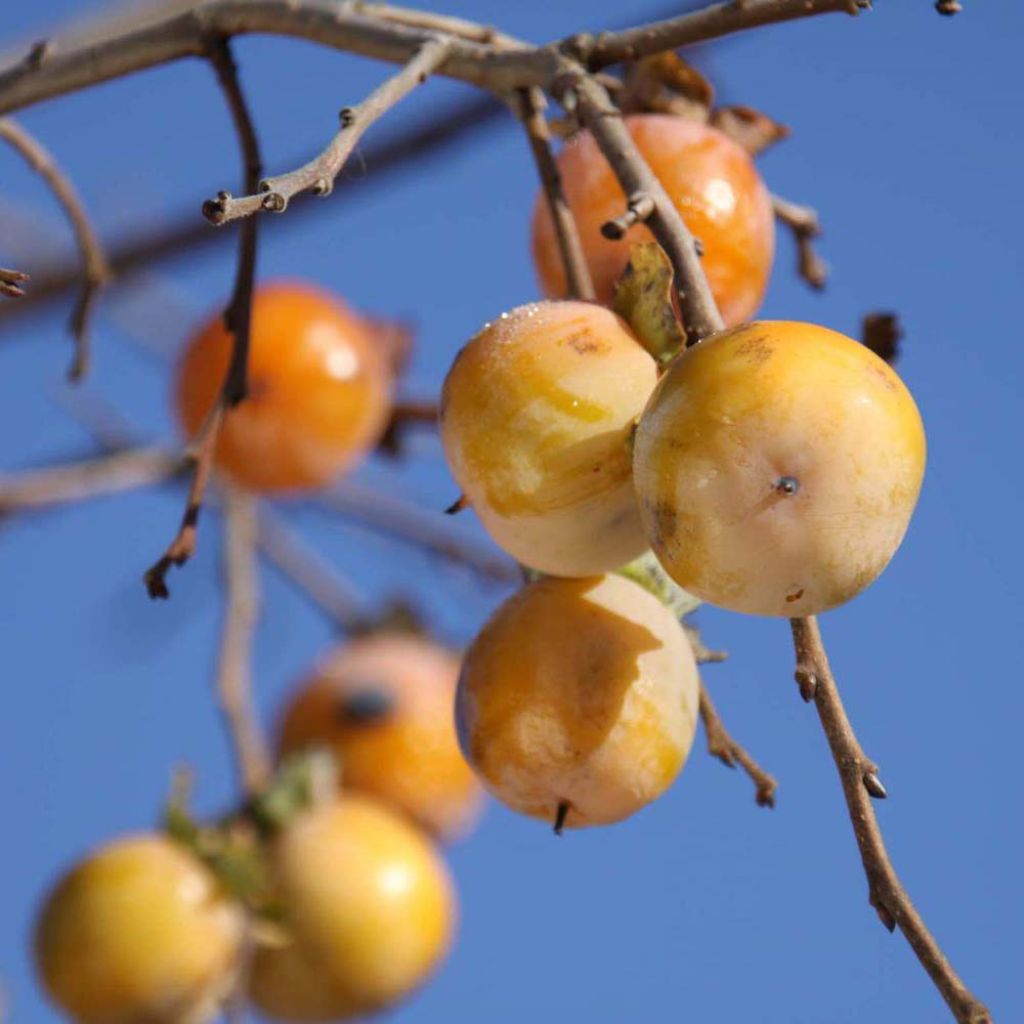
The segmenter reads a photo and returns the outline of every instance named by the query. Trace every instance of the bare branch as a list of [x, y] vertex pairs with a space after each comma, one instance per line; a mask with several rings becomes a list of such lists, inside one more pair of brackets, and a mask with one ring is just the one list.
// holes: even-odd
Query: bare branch
[[[151, 598], [169, 598], [166, 576], [172, 566], [182, 567], [194, 553], [200, 512], [212, 469], [217, 442], [224, 417], [246, 397], [248, 355], [257, 240], [257, 221], [252, 217], [240, 226], [237, 268], [232, 296], [224, 315], [225, 326], [232, 335], [232, 353], [220, 393], [190, 448], [195, 467], [184, 513], [177, 533], [164, 553], [144, 574], [144, 582]], [[237, 69], [226, 41], [221, 39], [208, 44], [208, 56], [214, 68], [234, 123], [242, 158], [244, 187], [250, 192], [261, 176], [261, 164], [257, 137], [238, 80]]]
[[796, 661], [796, 677], [805, 700], [814, 702], [839, 775], [869, 888], [869, 900], [889, 932], [899, 928], [960, 1024], [992, 1024], [992, 1017], [984, 1005], [968, 990], [934, 939], [901, 883], [891, 863], [873, 807], [872, 798], [883, 798], [886, 793], [878, 778], [878, 767], [864, 754], [846, 714], [827, 656], [816, 618], [791, 619]]
[[725, 727], [703, 682], [700, 687], [699, 713], [704, 726], [709, 753], [730, 768], [740, 765], [755, 785], [755, 800], [758, 806], [774, 807], [777, 783], [773, 776], [764, 771], [739, 743], [735, 741]]
[[19, 298], [23, 297], [25, 293], [21, 285], [29, 279], [29, 275], [23, 272], [7, 268], [0, 268], [0, 294], [14, 298]]
[[571, 37], [562, 43], [562, 50], [579, 60], [591, 70], [596, 70], [618, 63], [700, 42], [705, 42], [732, 33], [790, 20], [828, 13], [845, 13], [853, 15], [870, 8], [870, 0], [725, 0], [694, 12], [616, 32], [606, 32], [595, 36], [584, 34]]
[[[360, 182], [364, 187], [385, 181], [388, 173], [404, 166], [410, 160], [425, 157], [458, 142], [479, 128], [495, 123], [505, 109], [491, 97], [485, 96], [447, 105], [433, 118], [364, 151], [362, 158], [373, 174]], [[109, 262], [117, 278], [123, 280], [150, 267], [154, 262], [187, 251], [197, 251], [222, 245], [231, 237], [229, 232], [211, 232], [207, 223], [192, 216], [192, 211], [181, 210], [167, 221], [172, 227], [125, 237], [108, 245]], [[0, 322], [10, 321], [19, 311], [26, 312], [50, 301], [77, 282], [78, 268], [70, 266], [57, 266], [33, 275], [32, 289], [22, 302], [0, 307]], [[323, 213], [316, 204], [300, 204], [289, 217], [275, 223], [282, 225], [295, 225], [299, 219]], [[336, 183], [335, 197], [352, 197], [352, 181], [342, 179]]]
[[328, 563], [309, 547], [299, 534], [290, 528], [282, 518], [271, 511], [264, 505], [258, 511], [258, 541], [260, 550], [273, 566], [310, 598], [345, 632], [360, 631], [369, 621], [362, 611], [359, 597]]
[[426, 42], [411, 61], [366, 98], [361, 104], [341, 111], [341, 128], [323, 152], [313, 160], [289, 173], [259, 181], [255, 188], [250, 187], [246, 196], [235, 198], [225, 191], [203, 205], [203, 214], [212, 223], [221, 224], [262, 211], [283, 212], [292, 197], [308, 190], [319, 196], [328, 196], [333, 189], [335, 180], [366, 130], [434, 71], [443, 61], [452, 48], [449, 38], [440, 37]]
[[485, 578], [499, 582], [514, 583], [520, 579], [514, 562], [483, 547], [472, 544], [453, 536], [451, 529], [440, 526], [429, 516], [399, 500], [347, 481], [326, 494], [315, 498], [315, 504], [333, 513], [393, 540], [419, 547], [453, 563], [465, 566]]
[[674, 284], [678, 297], [688, 344], [692, 345], [710, 334], [722, 329], [723, 325], [701, 265], [697, 243], [663, 187], [639, 152], [623, 122], [621, 114], [612, 102], [606, 90], [593, 77], [569, 65], [559, 84], [557, 92], [572, 91], [576, 96], [579, 113], [632, 203], [649, 202], [653, 208], [648, 219], [651, 230], [671, 261], [675, 275]]
[[428, 428], [436, 428], [439, 421], [439, 409], [436, 401], [397, 401], [393, 406], [390, 420], [378, 443], [378, 449], [386, 455], [397, 457], [402, 454], [406, 435], [410, 427], [417, 426]]
[[70, 318], [69, 326], [74, 341], [75, 353], [68, 374], [70, 379], [79, 380], [88, 370], [90, 358], [89, 335], [90, 319], [98, 293], [110, 279], [110, 271], [97, 235], [74, 186], [57, 164], [53, 157], [38, 141], [16, 122], [8, 118], [0, 118], [0, 136], [11, 145], [46, 183], [72, 225], [80, 255], [80, 269], [81, 287]]
[[562, 189], [561, 176], [550, 146], [550, 132], [543, 112], [545, 103], [543, 92], [536, 87], [517, 92], [518, 113], [526, 131], [552, 220], [566, 279], [568, 297], [593, 301], [596, 295], [574, 216]]
[[161, 447], [139, 447], [77, 462], [34, 469], [12, 475], [0, 475], [0, 515], [70, 503], [94, 497], [133, 490], [172, 479], [182, 473], [186, 465], [185, 460]]
[[808, 285], [816, 290], [824, 289], [829, 273], [828, 265], [817, 255], [812, 241], [821, 235], [821, 229], [817, 212], [812, 208], [796, 204], [777, 195], [772, 195], [773, 212], [777, 219], [791, 230], [798, 249], [798, 272]]
[[562, 54], [575, 55], [592, 69], [775, 22], [840, 11], [855, 13], [867, 5], [867, 0], [747, 0], [719, 3], [700, 11], [600, 36], [575, 36], [550, 46], [534, 47], [501, 37], [489, 36], [485, 25], [468, 32], [466, 21], [458, 32], [436, 27], [445, 21], [417, 11], [415, 22], [375, 15], [373, 4], [340, 4], [335, 0], [209, 0], [193, 9], [63, 49], [38, 44], [29, 55], [0, 70], [0, 115], [50, 98], [189, 56], [204, 56], [208, 38], [263, 33], [305, 39], [333, 48], [399, 64], [407, 64], [426, 43], [441, 33], [452, 40], [451, 51], [436, 72], [503, 94], [532, 86], [549, 87], [563, 68]]
[[258, 792], [267, 782], [270, 772], [270, 758], [252, 701], [252, 642], [259, 612], [259, 582], [255, 551], [257, 534], [255, 499], [234, 488], [227, 488], [225, 495], [224, 510], [225, 524], [224, 571], [226, 591], [226, 604], [221, 643], [217, 683], [218, 698], [227, 731], [232, 743], [243, 790], [248, 796]]

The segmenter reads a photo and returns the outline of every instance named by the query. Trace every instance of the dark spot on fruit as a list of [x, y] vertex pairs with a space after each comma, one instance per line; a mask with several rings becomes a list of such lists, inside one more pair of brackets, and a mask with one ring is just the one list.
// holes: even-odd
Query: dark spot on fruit
[[794, 592], [785, 596], [785, 600], [788, 604], [794, 602], [800, 599], [804, 594], [804, 589], [800, 588]]
[[606, 346], [587, 331], [572, 335], [563, 342], [580, 355], [592, 353], [598, 353], [604, 351]]
[[671, 503], [664, 501], [658, 501], [653, 508], [653, 516], [656, 535], [660, 543], [664, 544], [672, 540], [675, 534], [677, 523], [677, 513], [675, 508]]
[[737, 349], [737, 353], [748, 360], [754, 366], [761, 366], [770, 359], [774, 353], [774, 348], [769, 338], [764, 335], [756, 335], [743, 341]]
[[782, 476], [776, 482], [774, 486], [776, 491], [784, 495], [791, 496], [798, 493], [800, 486], [798, 479], [791, 476]]
[[344, 695], [338, 701], [336, 710], [339, 721], [351, 725], [365, 725], [378, 723], [389, 717], [394, 709], [394, 702], [390, 695], [378, 688], [368, 687]]

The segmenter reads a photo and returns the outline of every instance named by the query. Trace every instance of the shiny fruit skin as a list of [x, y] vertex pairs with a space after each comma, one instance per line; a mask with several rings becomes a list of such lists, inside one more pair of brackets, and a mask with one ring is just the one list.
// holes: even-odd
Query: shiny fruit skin
[[[638, 114], [626, 118], [626, 124], [639, 150], [672, 199], [688, 228], [704, 247], [702, 263], [718, 307], [728, 327], [752, 317], [762, 302], [774, 259], [775, 231], [771, 198], [750, 156], [728, 136], [705, 124], [668, 114]], [[601, 225], [626, 211], [624, 193], [590, 133], [579, 133], [557, 158], [566, 197], [574, 213], [599, 302], [610, 303], [616, 282], [628, 263], [631, 244], [653, 238], [645, 225], [633, 226], [622, 240], [607, 240], [601, 233]], [[544, 294], [555, 299], [565, 295], [566, 283], [550, 213], [542, 193], [536, 201], [533, 219], [533, 255]]]
[[307, 811], [294, 820], [276, 840], [272, 853], [272, 868], [292, 942], [279, 948], [260, 947], [254, 959], [249, 991], [256, 1005], [271, 1018], [293, 1021], [324, 1021], [362, 1015], [394, 1004], [424, 982], [445, 956], [451, 941], [456, 913], [454, 890], [445, 865], [425, 837], [401, 817], [367, 797], [350, 795]]
[[632, 428], [657, 380], [657, 366], [620, 317], [592, 303], [544, 302], [515, 309], [488, 325], [461, 350], [444, 383], [441, 404], [441, 431], [446, 457], [453, 476], [495, 542], [521, 563], [543, 572], [564, 576], [585, 576], [620, 567], [646, 549], [632, 485], [629, 446]]
[[530, 584], [503, 604], [478, 636], [465, 657], [455, 706], [459, 733], [466, 755], [495, 796], [512, 809], [554, 823], [560, 802], [571, 805], [565, 823], [569, 828], [620, 822], [660, 795], [678, 775], [693, 742], [699, 697], [697, 669], [690, 644], [673, 614], [642, 587], [615, 574], [591, 579], [544, 579]]
[[[248, 397], [225, 416], [215, 452], [216, 465], [245, 487], [262, 494], [323, 488], [369, 451], [381, 435], [389, 414], [391, 395], [390, 371], [369, 324], [330, 294], [305, 284], [288, 282], [259, 286], [253, 300]], [[231, 340], [219, 312], [192, 338], [178, 365], [175, 405], [185, 436], [194, 437], [216, 399], [230, 358]]]
[[[427, 638], [400, 632], [382, 632], [359, 638], [332, 651], [294, 695], [283, 715], [278, 749], [282, 756], [315, 745], [330, 749], [340, 761], [344, 788], [368, 793], [412, 816], [421, 826], [444, 840], [463, 836], [477, 818], [482, 804], [482, 790], [459, 748], [452, 715], [460, 659]], [[360, 713], [360, 705], [368, 705], [370, 713]], [[375, 702], [381, 710], [373, 714]]]
[[113, 841], [75, 866], [48, 896], [37, 924], [34, 947], [41, 980], [52, 999], [81, 1024], [193, 1024], [214, 1019], [235, 972], [244, 927], [240, 910], [226, 900], [213, 874], [186, 850], [162, 835], [139, 835]]
[[711, 337], [680, 355], [667, 370], [641, 419], [635, 442], [634, 473], [645, 526], [655, 554], [680, 586], [706, 601], [734, 611], [773, 616], [801, 617], [821, 612], [850, 600], [882, 573], [904, 536], [920, 490], [926, 458], [925, 434], [916, 404], [897, 374], [865, 346], [827, 328], [794, 322], [757, 322]]

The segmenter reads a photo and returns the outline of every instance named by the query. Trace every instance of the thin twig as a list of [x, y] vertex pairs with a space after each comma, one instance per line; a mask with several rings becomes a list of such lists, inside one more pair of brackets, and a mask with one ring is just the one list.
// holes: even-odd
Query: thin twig
[[362, 610], [359, 596], [324, 559], [311, 549], [301, 536], [280, 517], [264, 505], [260, 507], [258, 514], [258, 540], [260, 551], [279, 572], [293, 583], [330, 617], [343, 632], [356, 632], [364, 628], [369, 620]]
[[550, 132], [544, 113], [544, 94], [538, 87], [517, 92], [518, 112], [526, 132], [552, 220], [566, 280], [567, 296], [573, 299], [594, 300], [596, 295], [575, 218], [563, 191], [560, 171], [550, 148]]
[[452, 535], [451, 530], [437, 525], [431, 517], [397, 499], [347, 481], [328, 493], [317, 497], [314, 503], [330, 512], [389, 538], [421, 548], [456, 564], [465, 566], [483, 577], [499, 582], [515, 583], [520, 579], [514, 562], [506, 558], [493, 554], [489, 548], [474, 545]]
[[814, 209], [794, 203], [777, 195], [772, 195], [772, 201], [775, 217], [790, 229], [797, 245], [798, 256], [797, 271], [808, 285], [817, 290], [824, 289], [829, 273], [829, 267], [816, 253], [813, 242], [821, 233], [820, 221], [817, 213]]
[[256, 555], [257, 527], [255, 499], [236, 488], [226, 488], [224, 503], [225, 540], [224, 551], [224, 568], [226, 603], [217, 679], [217, 694], [226, 729], [233, 746], [237, 767], [244, 792], [250, 796], [259, 791], [270, 776], [270, 757], [252, 702], [252, 642], [259, 612], [259, 587]]
[[699, 711], [705, 730], [708, 752], [730, 768], [740, 765], [755, 785], [755, 800], [758, 806], [774, 807], [777, 783], [774, 777], [763, 770], [757, 763], [726, 729], [708, 692], [706, 687], [702, 681], [700, 688]]
[[[195, 8], [62, 49], [37, 45], [29, 54], [0, 69], [0, 115], [50, 98], [189, 56], [203, 56], [210, 37], [262, 33], [306, 39], [325, 46], [403, 65], [440, 31], [428, 12], [420, 12], [420, 25], [390, 21], [333, 0], [211, 0]], [[591, 70], [616, 62], [700, 42], [771, 23], [836, 12], [856, 13], [868, 0], [727, 0], [699, 11], [598, 36], [575, 36], [547, 46], [510, 48], [449, 33], [453, 48], [436, 73], [466, 81], [501, 95], [534, 85], [547, 89], [562, 70], [565, 52], [587, 63]]]
[[[363, 188], [387, 182], [389, 173], [404, 167], [412, 160], [421, 161], [464, 140], [479, 129], [495, 124], [505, 108], [488, 95], [445, 105], [431, 119], [421, 122], [408, 131], [395, 132], [384, 142], [369, 146], [362, 152], [363, 162], [373, 172], [361, 180], [343, 178], [336, 182], [334, 200], [364, 195]], [[118, 280], [122, 282], [162, 260], [186, 252], [196, 252], [223, 245], [231, 236], [229, 232], [212, 231], [204, 220], [194, 218], [191, 208], [168, 218], [168, 227], [155, 230], [148, 227], [142, 232], [111, 242], [108, 247], [109, 262]], [[78, 266], [57, 265], [34, 272], [31, 290], [20, 303], [0, 306], [0, 323], [12, 322], [19, 312], [27, 312], [51, 301], [76, 283], [78, 278]], [[324, 211], [316, 204], [299, 204], [289, 217], [274, 221], [274, 231], [313, 216], [323, 217]]]
[[0, 268], [0, 294], [8, 297], [17, 298], [23, 297], [25, 293], [21, 285], [29, 279], [29, 274], [9, 268]]
[[181, 474], [187, 466], [186, 460], [161, 446], [135, 448], [80, 461], [28, 470], [20, 473], [0, 476], [0, 515], [53, 506], [105, 495], [133, 490], [173, 479]]
[[[239, 230], [237, 267], [232, 296], [224, 314], [225, 326], [232, 336], [231, 357], [219, 395], [189, 449], [195, 468], [185, 508], [178, 531], [163, 555], [144, 573], [144, 582], [151, 598], [169, 598], [166, 575], [172, 566], [181, 567], [195, 551], [199, 515], [212, 469], [217, 442], [224, 417], [245, 398], [247, 390], [247, 373], [252, 302], [256, 260], [257, 220], [250, 217]], [[238, 80], [237, 69], [226, 39], [208, 41], [207, 56], [214, 68], [233, 121], [242, 157], [244, 186], [248, 192], [253, 190], [262, 173], [258, 139]]]
[[308, 190], [319, 196], [328, 196], [333, 189], [335, 180], [366, 130], [418, 85], [423, 83], [442, 62], [450, 51], [451, 43], [446, 36], [428, 40], [409, 63], [375, 90], [359, 105], [342, 109], [340, 116], [341, 128], [321, 154], [300, 168], [282, 175], [260, 180], [256, 186], [247, 189], [247, 195], [235, 198], [225, 191], [203, 205], [203, 214], [211, 223], [222, 224], [263, 211], [283, 213], [292, 197]]
[[390, 419], [378, 443], [378, 447], [384, 454], [396, 457], [402, 454], [406, 434], [409, 428], [413, 426], [436, 428], [439, 420], [439, 409], [436, 402], [428, 401], [400, 400], [393, 405]]
[[579, 113], [632, 203], [649, 200], [651, 209], [648, 221], [651, 230], [671, 261], [675, 275], [674, 281], [688, 343], [692, 345], [724, 327], [701, 264], [697, 243], [667, 193], [638, 150], [607, 90], [592, 77], [569, 63], [557, 90], [563, 94], [567, 91], [575, 94]]
[[70, 379], [78, 380], [88, 371], [90, 359], [89, 330], [91, 317], [99, 292], [110, 279], [110, 272], [101, 244], [76, 190], [48, 150], [16, 122], [3, 117], [0, 121], [0, 136], [11, 145], [46, 183], [71, 223], [79, 251], [81, 287], [70, 317], [69, 326], [74, 343], [74, 355], [68, 374]]
[[960, 1024], [992, 1024], [992, 1017], [986, 1008], [965, 986], [931, 934], [901, 883], [888, 855], [872, 801], [885, 796], [876, 765], [865, 755], [846, 714], [835, 679], [832, 674], [816, 618], [791, 619], [796, 661], [796, 677], [804, 700], [814, 702], [839, 775], [869, 888], [869, 901], [889, 931], [899, 928]]

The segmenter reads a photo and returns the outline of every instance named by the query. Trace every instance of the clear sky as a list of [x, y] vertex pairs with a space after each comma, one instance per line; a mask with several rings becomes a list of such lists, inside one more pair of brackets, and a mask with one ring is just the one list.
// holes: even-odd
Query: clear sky
[[[897, 867], [949, 956], [1002, 1024], [1024, 1019], [1019, 963], [1024, 946], [1020, 756], [1022, 626], [1021, 455], [1022, 144], [1020, 54], [1024, 8], [1012, 2], [966, 3], [960, 18], [939, 19], [928, 0], [880, 0], [877, 11], [856, 20], [833, 16], [757, 32], [716, 47], [707, 54], [723, 100], [761, 106], [794, 130], [762, 163], [772, 189], [821, 210], [833, 279], [822, 297], [795, 280], [791, 240], [782, 236], [765, 317], [813, 320], [853, 334], [868, 309], [898, 309], [908, 331], [900, 369], [921, 406], [931, 443], [924, 493], [904, 546], [883, 578], [857, 601], [824, 617], [823, 626], [852, 717], [891, 794], [879, 812]], [[420, 1024], [565, 1020], [839, 1024], [945, 1021], [945, 1010], [902, 939], [883, 930], [871, 909], [834, 769], [813, 711], [797, 698], [786, 623], [703, 611], [705, 636], [732, 656], [706, 675], [727, 724], [781, 780], [777, 810], [755, 808], [747, 780], [706, 757], [700, 737], [681, 780], [667, 796], [622, 826], [553, 838], [547, 828], [491, 805], [480, 832], [450, 852], [464, 910], [451, 962], [390, 1020]], [[216, 520], [206, 520], [196, 561], [172, 577], [173, 600], [151, 605], [138, 578], [168, 539], [180, 510], [180, 493], [160, 489], [3, 524], [0, 530], [0, 626], [4, 671], [0, 758], [4, 782], [0, 896], [0, 971], [16, 1022], [51, 1019], [33, 982], [26, 942], [35, 906], [54, 874], [97, 842], [153, 823], [174, 764], [195, 767], [199, 808], [213, 812], [230, 800], [233, 773], [209, 691], [220, 612]], [[267, 230], [259, 274], [317, 280], [368, 311], [411, 316], [420, 326], [407, 394], [432, 396], [455, 352], [483, 321], [537, 294], [526, 242], [535, 178], [525, 141], [510, 121], [375, 186], [371, 165], [347, 197], [288, 227], [288, 213]], [[164, 222], [236, 180], [236, 147], [207, 67], [189, 61], [29, 109], [23, 119], [65, 162], [107, 236]], [[248, 38], [236, 46], [272, 172], [326, 140], [340, 107], [359, 99], [386, 69], [303, 43]], [[445, 637], [465, 643], [504, 592], [306, 509], [287, 512], [372, 604], [398, 592], [410, 595]], [[0, 340], [0, 466], [5, 470], [88, 454], [89, 437], [53, 404], [68, 356], [61, 309], [8, 328]], [[166, 367], [131, 344], [110, 300], [97, 325], [95, 387], [150, 438], [172, 438]], [[269, 573], [255, 667], [259, 701], [269, 722], [288, 685], [331, 639], [329, 623]], [[230, 245], [159, 267], [163, 304], [143, 306], [142, 333], [172, 346], [227, 292], [232, 271]], [[604, 0], [453, 0], [442, 7], [538, 40], [642, 16], [645, 5]], [[49, 236], [67, 244], [52, 202], [12, 155], [0, 151], [0, 263], [22, 266]], [[454, 497], [436, 440], [421, 436], [406, 467], [372, 463], [358, 480], [438, 510]], [[81, 0], [49, 0], [5, 8], [2, 32], [25, 41], [94, 6]], [[434, 82], [408, 100], [381, 132], [414, 122], [461, 89]], [[29, 214], [48, 226], [27, 236], [17, 225]], [[470, 516], [457, 527], [481, 537]]]

